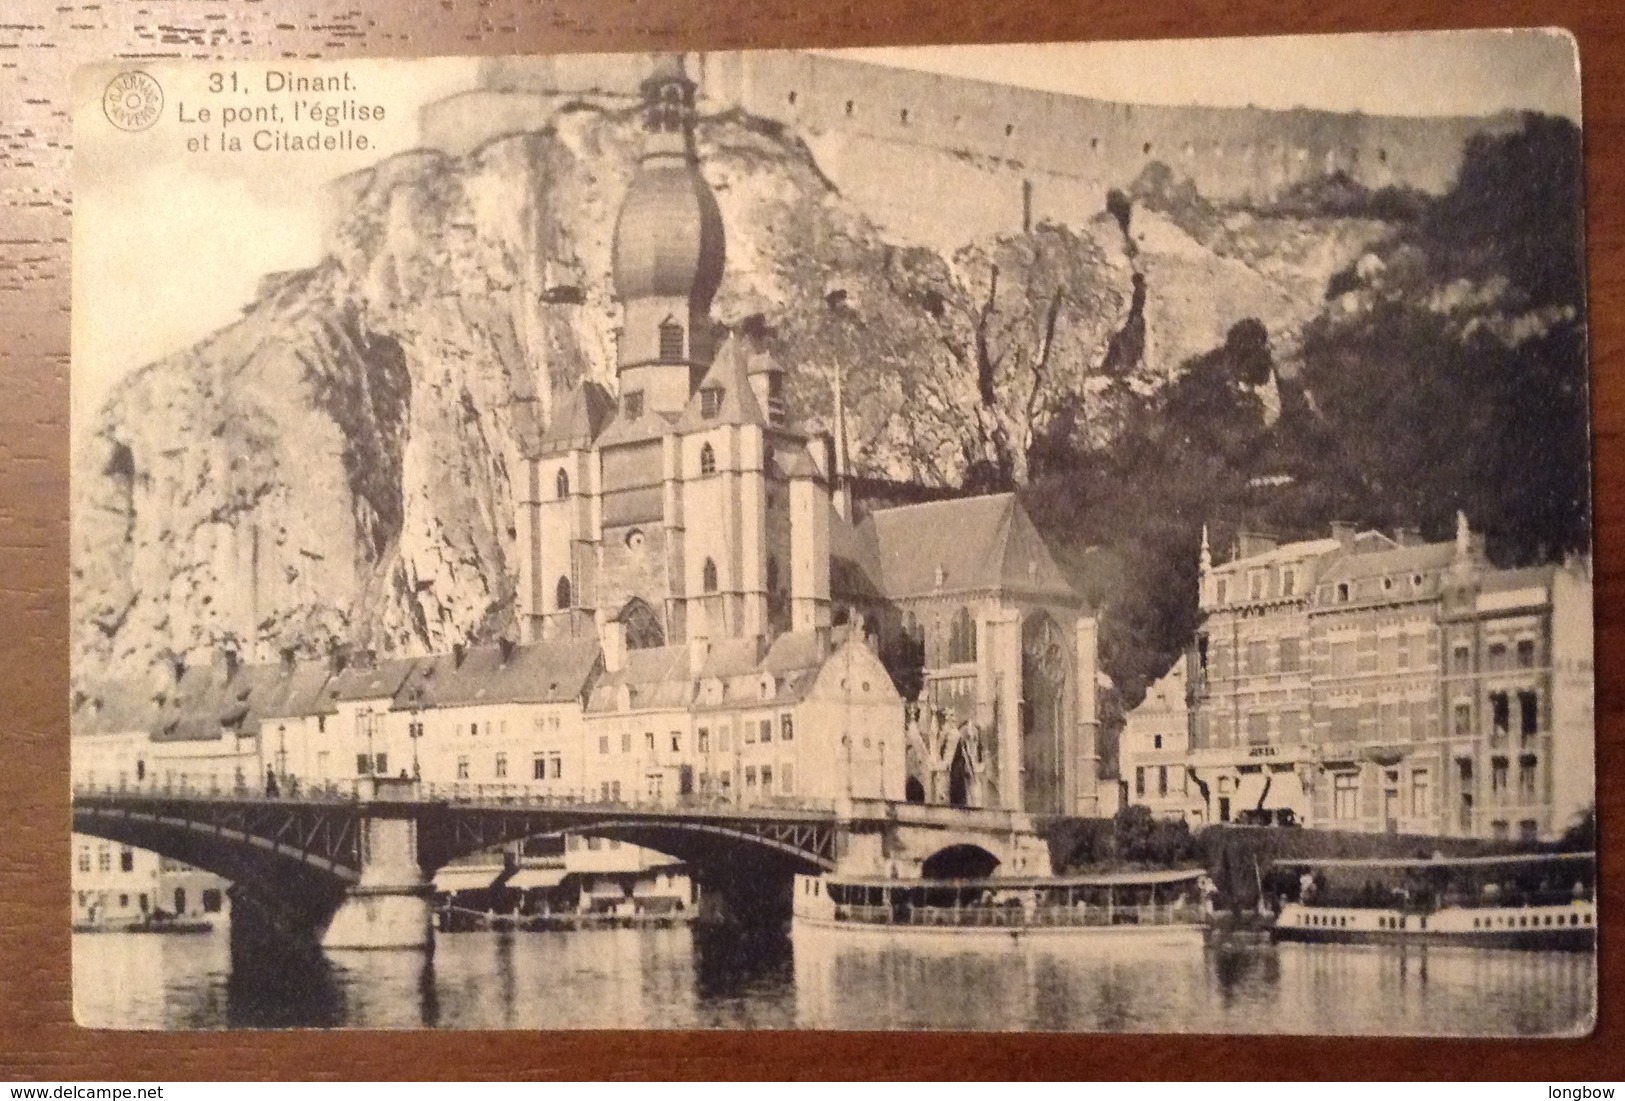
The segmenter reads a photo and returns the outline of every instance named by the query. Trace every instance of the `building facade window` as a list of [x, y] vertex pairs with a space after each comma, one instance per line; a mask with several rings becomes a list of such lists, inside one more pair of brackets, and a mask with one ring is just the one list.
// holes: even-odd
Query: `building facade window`
[[532, 778], [535, 780], [545, 780], [547, 777], [547, 764], [546, 757], [540, 753], [533, 755], [533, 767]]
[[629, 731], [621, 733], [620, 747], [622, 754], [628, 754], [632, 752], [632, 735]]
[[717, 592], [719, 586], [717, 565], [712, 558], [706, 558], [702, 567], [702, 592], [709, 594]]
[[1248, 745], [1253, 746], [1261, 746], [1269, 744], [1269, 714], [1265, 712], [1253, 712], [1247, 716], [1247, 729]]
[[780, 741], [787, 741], [792, 740], [793, 736], [793, 717], [791, 713], [785, 711], [780, 718]]
[[1358, 774], [1351, 772], [1338, 772], [1333, 776], [1333, 818], [1340, 820], [1351, 820], [1358, 817]]
[[570, 483], [568, 474], [566, 470], [561, 468], [557, 473], [555, 481], [556, 497], [563, 500], [569, 496], [570, 488]]
[[562, 576], [558, 579], [555, 589], [555, 601], [557, 610], [567, 610], [572, 607], [573, 595], [572, 586], [568, 577]]
[[1280, 713], [1279, 720], [1279, 741], [1285, 745], [1293, 745], [1301, 743], [1302, 737], [1303, 716], [1301, 711], [1294, 710], [1288, 710]]
[[701, 446], [699, 457], [699, 470], [702, 475], [710, 475], [716, 473], [716, 459], [714, 447], [710, 443], [706, 443]]
[[630, 391], [622, 396], [622, 408], [624, 417], [628, 420], [634, 420], [642, 416], [644, 409], [644, 396], [642, 391]]
[[1279, 670], [1283, 673], [1289, 673], [1298, 672], [1301, 668], [1301, 639], [1294, 637], [1280, 639], [1279, 646]]
[[719, 415], [725, 389], [719, 386], [708, 386], [700, 391], [700, 406], [702, 418], [713, 419]]
[[1489, 696], [1493, 736], [1498, 739], [1505, 738], [1509, 732], [1510, 724], [1510, 710], [1508, 694], [1504, 692], [1491, 692]]
[[1359, 732], [1359, 712], [1357, 708], [1350, 707], [1332, 708], [1330, 712], [1331, 728], [1331, 740], [1335, 742], [1349, 742], [1357, 740]]
[[1267, 655], [1268, 645], [1265, 640], [1252, 640], [1247, 645], [1247, 671], [1249, 675], [1265, 675], [1268, 671], [1268, 660]]
[[1144, 797], [1146, 793], [1146, 768], [1143, 766], [1136, 766], [1135, 773], [1135, 794], [1139, 797]]
[[1494, 757], [1491, 763], [1491, 791], [1495, 794], [1503, 794], [1507, 792], [1509, 781], [1509, 763], [1506, 757]]
[[1539, 695], [1533, 690], [1522, 690], [1517, 693], [1519, 709], [1521, 740], [1530, 741], [1537, 735], [1539, 727]]
[[467, 755], [458, 756], [456, 763], [456, 778], [459, 780], [467, 780], [470, 776], [470, 759]]
[[1537, 760], [1532, 756], [1526, 756], [1520, 760], [1519, 777], [1519, 797], [1522, 802], [1529, 803], [1534, 801], [1536, 794]]
[[1524, 639], [1517, 642], [1517, 663], [1520, 668], [1532, 668], [1535, 664], [1536, 646], [1534, 640]]
[[1414, 818], [1425, 818], [1432, 813], [1431, 796], [1431, 779], [1427, 769], [1415, 769], [1412, 773], [1410, 814]]

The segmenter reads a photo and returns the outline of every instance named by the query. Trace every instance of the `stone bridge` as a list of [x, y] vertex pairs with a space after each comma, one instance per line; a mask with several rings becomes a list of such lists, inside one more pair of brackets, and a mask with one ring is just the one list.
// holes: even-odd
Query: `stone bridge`
[[744, 806], [679, 798], [660, 802], [608, 803], [544, 797], [516, 789], [457, 785], [439, 788], [414, 781], [364, 777], [351, 789], [277, 798], [248, 792], [172, 791], [157, 787], [76, 788], [73, 801], [73, 831], [147, 849], [219, 875], [233, 882], [233, 942], [237, 946], [239, 913], [278, 934], [329, 948], [433, 947], [429, 897], [434, 872], [460, 857], [533, 837], [571, 833], [617, 839], [668, 854], [692, 866], [703, 891], [730, 900], [729, 911], [748, 914], [791, 875], [836, 872], [916, 878], [926, 874], [1035, 874], [1049, 871], [1048, 849], [1026, 816], [1008, 812], [861, 800]]

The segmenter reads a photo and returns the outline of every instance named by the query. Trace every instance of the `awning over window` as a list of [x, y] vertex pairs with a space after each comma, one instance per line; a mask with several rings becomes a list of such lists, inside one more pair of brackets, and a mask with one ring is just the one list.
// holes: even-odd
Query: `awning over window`
[[506, 886], [519, 890], [556, 887], [567, 874], [564, 868], [523, 868], [508, 880]]
[[501, 873], [501, 865], [484, 865], [482, 866], [456, 866], [441, 868], [434, 876], [434, 886], [437, 891], [448, 892], [483, 889], [491, 886]]

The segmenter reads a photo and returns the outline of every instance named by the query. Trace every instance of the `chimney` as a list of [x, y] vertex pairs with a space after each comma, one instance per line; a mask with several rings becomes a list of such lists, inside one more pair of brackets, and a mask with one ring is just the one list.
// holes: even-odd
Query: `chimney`
[[603, 623], [600, 629], [600, 644], [603, 652], [605, 671], [612, 674], [620, 672], [625, 667], [626, 649], [625, 624], [618, 619], [609, 619]]
[[1330, 526], [1332, 538], [1336, 539], [1345, 549], [1352, 545], [1357, 533], [1357, 527], [1354, 523], [1346, 521], [1332, 521]]
[[504, 666], [510, 661], [516, 649], [515, 643], [509, 638], [503, 637], [498, 640], [501, 662]]
[[695, 677], [699, 676], [709, 655], [711, 649], [709, 639], [706, 635], [698, 634], [691, 634], [689, 641], [689, 675]]
[[1274, 536], [1263, 533], [1242, 531], [1237, 534], [1237, 558], [1246, 558], [1276, 549], [1278, 542]]
[[466, 657], [466, 645], [461, 642], [453, 643], [452, 650], [454, 668], [460, 668]]

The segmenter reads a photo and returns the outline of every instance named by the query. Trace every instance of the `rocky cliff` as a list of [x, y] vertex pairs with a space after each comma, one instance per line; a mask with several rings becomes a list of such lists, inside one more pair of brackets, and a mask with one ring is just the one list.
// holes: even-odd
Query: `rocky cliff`
[[[392, 652], [421, 652], [511, 629], [515, 565], [514, 489], [521, 457], [546, 421], [556, 395], [582, 373], [610, 381], [618, 313], [608, 278], [615, 209], [634, 168], [639, 133], [630, 114], [580, 105], [562, 109], [547, 129], [495, 140], [462, 156], [412, 152], [340, 182], [325, 261], [310, 270], [269, 275], [239, 321], [127, 378], [113, 393], [75, 455], [72, 575], [76, 672], [97, 677], [232, 641], [263, 658], [282, 646], [317, 653], [335, 640]], [[1148, 206], [1093, 212], [941, 251], [892, 241], [824, 176], [805, 144], [783, 127], [736, 112], [704, 120], [696, 140], [727, 225], [728, 270], [713, 311], [717, 320], [774, 351], [788, 369], [792, 404], [813, 431], [828, 424], [834, 372], [843, 371], [855, 463], [866, 474], [952, 486], [989, 467], [1020, 483], [1036, 444], [1059, 435], [1082, 447], [1109, 446], [1120, 403], [1153, 392], [1244, 317], [1258, 317], [1283, 344], [1322, 307], [1327, 276], [1351, 263], [1388, 229], [1380, 220], [1281, 218], [1204, 229]]]

